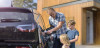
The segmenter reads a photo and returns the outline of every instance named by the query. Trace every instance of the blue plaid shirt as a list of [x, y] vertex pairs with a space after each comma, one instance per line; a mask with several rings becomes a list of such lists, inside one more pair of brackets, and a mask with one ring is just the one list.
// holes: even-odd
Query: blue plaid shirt
[[60, 13], [57, 12], [56, 18], [54, 19], [53, 17], [49, 16], [49, 24], [55, 27], [57, 26], [59, 22], [64, 21], [64, 23], [61, 28], [56, 31], [56, 34], [58, 38], [60, 35], [65, 33], [66, 32], [67, 32], [66, 20], [64, 14]]

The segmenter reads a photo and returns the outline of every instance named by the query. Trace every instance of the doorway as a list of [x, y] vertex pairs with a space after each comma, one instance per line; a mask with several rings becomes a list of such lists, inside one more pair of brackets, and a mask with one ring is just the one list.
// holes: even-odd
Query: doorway
[[89, 10], [87, 10], [86, 13], [86, 34], [87, 38], [86, 36], [87, 45], [88, 44], [100, 45], [100, 10], [95, 11]]

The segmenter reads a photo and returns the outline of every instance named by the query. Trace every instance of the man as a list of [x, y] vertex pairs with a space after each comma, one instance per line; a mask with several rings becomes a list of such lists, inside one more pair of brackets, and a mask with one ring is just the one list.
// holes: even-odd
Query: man
[[46, 32], [48, 34], [52, 34], [55, 30], [56, 32], [56, 34], [54, 36], [54, 43], [53, 48], [61, 48], [62, 44], [61, 45], [59, 37], [62, 33], [63, 35], [66, 31], [67, 32], [66, 24], [66, 20], [64, 14], [56, 12], [53, 8], [48, 8], [48, 14], [50, 15], [49, 18], [49, 23], [52, 27], [53, 26], [55, 27], [51, 29]]

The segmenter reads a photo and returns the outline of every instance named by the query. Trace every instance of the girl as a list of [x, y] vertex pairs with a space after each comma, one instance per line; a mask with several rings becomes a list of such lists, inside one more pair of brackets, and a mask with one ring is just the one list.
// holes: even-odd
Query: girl
[[60, 40], [63, 45], [62, 48], [69, 48], [70, 44], [69, 39], [67, 35], [68, 34], [64, 34], [60, 35]]

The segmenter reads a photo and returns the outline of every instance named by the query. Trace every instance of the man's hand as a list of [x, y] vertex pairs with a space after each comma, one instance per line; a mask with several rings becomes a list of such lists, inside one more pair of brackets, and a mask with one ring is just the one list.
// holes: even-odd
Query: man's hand
[[52, 28], [51, 30], [49, 30], [45, 33], [50, 34], [53, 32]]
[[42, 32], [42, 35], [45, 36], [45, 32]]
[[60, 21], [62, 22], [58, 22], [60, 23], [54, 28], [48, 31], [47, 30], [47, 34], [50, 34], [54, 31], [56, 31], [61, 28], [64, 23], [64, 21]]

